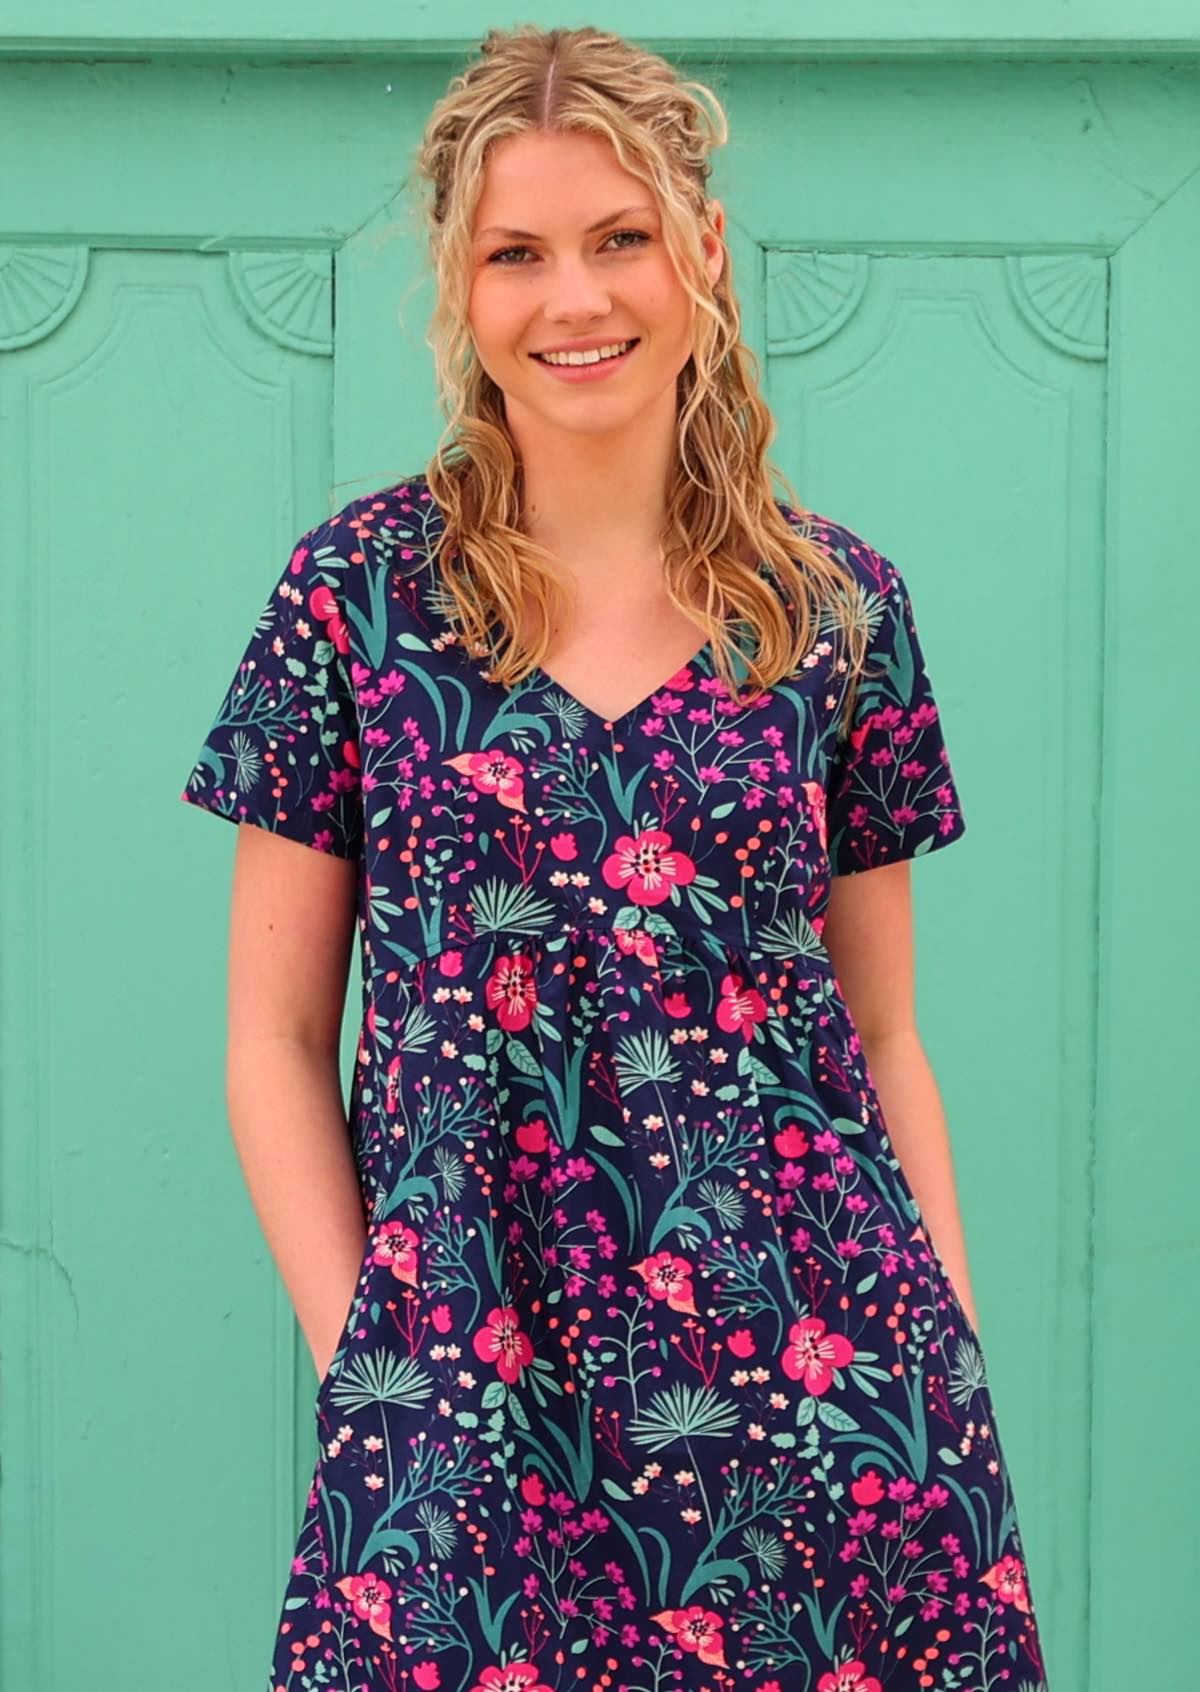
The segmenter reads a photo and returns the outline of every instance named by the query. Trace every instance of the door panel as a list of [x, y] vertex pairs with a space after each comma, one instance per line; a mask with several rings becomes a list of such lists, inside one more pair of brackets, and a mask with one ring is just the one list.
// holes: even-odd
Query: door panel
[[[276, 561], [318, 509], [330, 467], [331, 323], [328, 251], [295, 254], [296, 284], [224, 254], [103, 250], [84, 255], [82, 287], [63, 321], [0, 360], [4, 531], [11, 613], [6, 621], [10, 790], [26, 797], [6, 826], [4, 1233], [30, 1247], [9, 1254], [5, 1307], [6, 1684], [39, 1687], [252, 1685], [294, 1542], [304, 1461], [295, 1450], [299, 1364], [294, 1321], [245, 1192], [225, 1116], [223, 1073], [225, 922], [234, 837], [176, 837], [168, 802], [260, 611]], [[75, 287], [66, 270], [29, 265], [18, 252], [7, 268], [46, 279], [23, 292], [33, 312], [53, 307], [53, 285]]]
[[[1088, 819], [1101, 769], [1106, 266], [1083, 254], [1048, 263], [977, 257], [902, 257], [768, 248], [764, 255], [770, 407], [780, 422], [780, 462], [804, 466], [804, 499], [820, 513], [845, 519], [905, 572], [972, 833], [958, 862], [914, 868], [919, 1019], [950, 1123], [964, 1224], [1000, 1433], [1010, 1462], [1035, 1599], [1053, 1610], [1087, 1556], [1088, 1451], [1076, 1431], [1087, 1416], [1090, 1113], [1092, 1080], [1090, 1031], [1098, 845]], [[1062, 1650], [1065, 1623], [1042, 1630]]]

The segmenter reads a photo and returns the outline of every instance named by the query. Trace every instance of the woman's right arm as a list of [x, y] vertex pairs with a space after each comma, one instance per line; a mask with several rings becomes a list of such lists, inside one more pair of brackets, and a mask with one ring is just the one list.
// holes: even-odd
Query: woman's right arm
[[262, 1231], [289, 1294], [320, 1378], [337, 1350], [368, 1236], [351, 1146], [339, 1072], [339, 1047], [351, 947], [356, 927], [356, 864], [247, 823], [239, 826], [232, 891], [228, 965], [227, 1106], [236, 1149]]

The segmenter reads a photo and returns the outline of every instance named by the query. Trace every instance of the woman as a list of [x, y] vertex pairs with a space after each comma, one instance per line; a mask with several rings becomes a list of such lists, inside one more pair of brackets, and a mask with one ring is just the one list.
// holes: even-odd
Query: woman
[[[432, 337], [448, 428], [426, 471], [350, 503], [299, 540], [250, 643], [182, 797], [239, 823], [230, 983], [229, 1109], [252, 1196], [318, 1367], [319, 1456], [284, 1600], [270, 1683], [277, 1688], [809, 1692], [1044, 1685], [1044, 1671], [1010, 1485], [985, 1381], [939, 1094], [913, 1023], [909, 860], [960, 839], [965, 825], [901, 572], [846, 526], [774, 497], [765, 455], [773, 429], [740, 334], [720, 204], [704, 190], [725, 117], [711, 92], [609, 33], [529, 28], [495, 33], [434, 110], [421, 149], [438, 287]], [[356, 924], [365, 993], [347, 1129], [336, 1065], [346, 966]]]

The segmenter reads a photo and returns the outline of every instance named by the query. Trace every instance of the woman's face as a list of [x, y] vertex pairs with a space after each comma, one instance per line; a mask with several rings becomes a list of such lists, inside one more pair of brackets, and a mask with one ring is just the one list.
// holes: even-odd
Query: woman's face
[[[609, 143], [597, 136], [536, 131], [500, 142], [490, 156], [473, 226], [473, 266], [468, 318], [479, 362], [504, 394], [507, 418], [516, 435], [547, 428], [594, 436], [623, 429], [660, 407], [672, 419], [676, 410], [676, 380], [691, 354], [694, 307], [669, 258], [652, 189], [622, 169]], [[623, 347], [636, 343], [613, 359], [554, 367], [537, 356], [556, 349]], [[724, 263], [722, 207], [711, 201], [713, 228], [702, 233], [706, 268], [715, 283]]]

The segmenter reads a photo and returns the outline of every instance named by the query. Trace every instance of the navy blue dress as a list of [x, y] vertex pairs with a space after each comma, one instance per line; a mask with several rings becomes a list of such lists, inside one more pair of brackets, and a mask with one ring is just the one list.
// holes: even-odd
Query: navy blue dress
[[314, 1400], [319, 1452], [283, 1600], [268, 1685], [286, 1692], [568, 1692], [862, 1692], [1043, 1687], [1045, 1676], [1025, 1559], [980, 1347], [921, 1219], [821, 935], [833, 877], [933, 852], [961, 838], [965, 824], [905, 584], [896, 566], [840, 523], [779, 509], [852, 567], [871, 629], [870, 668], [847, 741], [834, 733], [846, 672], [834, 630], [820, 634], [795, 674], [750, 705], [727, 693], [708, 646], [614, 722], [538, 672], [506, 691], [459, 644], [429, 545], [442, 521], [422, 476], [351, 502], [299, 540], [257, 624], [181, 796], [189, 803], [357, 863], [363, 1004], [348, 1116], [368, 1236], [339, 1348]]

